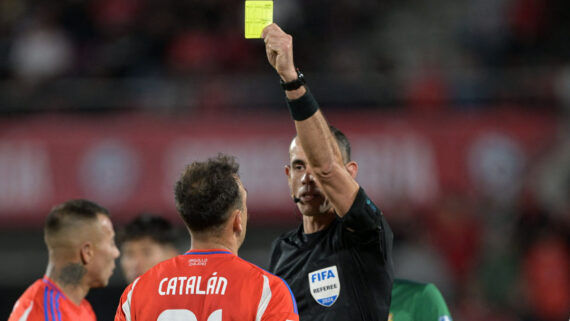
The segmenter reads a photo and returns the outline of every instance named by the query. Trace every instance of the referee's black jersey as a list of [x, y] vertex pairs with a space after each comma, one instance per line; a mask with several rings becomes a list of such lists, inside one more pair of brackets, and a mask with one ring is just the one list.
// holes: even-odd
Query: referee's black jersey
[[393, 270], [391, 253], [393, 234], [382, 214], [367, 196], [361, 187], [353, 204], [348, 212], [343, 218], [337, 217], [329, 227], [316, 233], [304, 234], [302, 226], [279, 237], [273, 244], [269, 271], [285, 279], [290, 286], [296, 299], [301, 320], [310, 321], [328, 320], [365, 321], [387, 320], [390, 305], [393, 276]]

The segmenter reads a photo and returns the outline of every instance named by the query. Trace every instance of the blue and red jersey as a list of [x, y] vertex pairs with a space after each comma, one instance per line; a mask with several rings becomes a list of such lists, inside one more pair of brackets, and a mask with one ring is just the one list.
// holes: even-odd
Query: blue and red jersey
[[267, 321], [299, 321], [295, 300], [287, 284], [283, 280], [226, 250], [213, 249], [205, 251], [191, 251], [158, 264], [137, 279], [126, 288], [121, 298], [115, 317], [115, 321], [172, 320], [221, 321], [237, 320], [242, 321], [256, 320]]
[[16, 302], [8, 321], [73, 321], [77, 320], [88, 321], [96, 321], [96, 316], [89, 302], [85, 299], [78, 305], [68, 299], [61, 289], [50, 279], [46, 275], [43, 278], [36, 281], [29, 287], [26, 290]]

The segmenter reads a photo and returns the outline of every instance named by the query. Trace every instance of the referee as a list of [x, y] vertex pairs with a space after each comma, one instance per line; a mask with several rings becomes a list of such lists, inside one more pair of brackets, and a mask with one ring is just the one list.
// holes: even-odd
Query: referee
[[292, 197], [302, 214], [303, 220], [302, 226], [281, 236], [273, 244], [269, 270], [287, 281], [292, 289], [298, 305], [300, 320], [364, 320], [368, 321], [387, 320], [390, 305], [393, 274], [391, 253], [393, 235], [381, 212], [369, 198], [355, 180], [358, 164], [350, 159], [350, 145], [345, 136], [337, 129], [329, 127], [315, 99], [305, 86], [303, 75], [296, 69], [293, 61], [292, 38], [276, 25], [272, 24], [265, 28], [262, 35], [265, 41], [267, 58], [279, 75], [288, 100], [288, 105], [296, 127], [297, 134], [289, 148], [290, 162], [285, 169]]

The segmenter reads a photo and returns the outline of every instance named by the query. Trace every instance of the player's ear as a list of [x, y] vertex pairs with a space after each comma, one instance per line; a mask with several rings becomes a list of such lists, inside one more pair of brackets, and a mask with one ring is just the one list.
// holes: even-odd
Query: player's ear
[[83, 242], [80, 247], [80, 254], [81, 260], [84, 265], [88, 264], [92, 259], [94, 255], [94, 250], [93, 245], [91, 242], [87, 241], [88, 242]]
[[240, 209], [237, 209], [232, 212], [232, 225], [234, 234], [239, 235], [241, 235], [243, 232], [242, 217], [241, 213], [242, 214]]
[[346, 168], [350, 174], [353, 179], [357, 179], [356, 178], [358, 171], [358, 164], [354, 161], [350, 161], [346, 164]]

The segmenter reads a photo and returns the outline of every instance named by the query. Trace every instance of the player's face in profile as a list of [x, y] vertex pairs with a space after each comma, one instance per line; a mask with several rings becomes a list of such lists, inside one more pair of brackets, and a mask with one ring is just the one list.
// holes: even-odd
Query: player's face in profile
[[110, 277], [113, 273], [115, 266], [115, 261], [119, 256], [119, 251], [115, 243], [115, 234], [112, 223], [108, 216], [102, 214], [98, 214], [97, 223], [93, 226], [95, 238], [93, 240], [93, 246], [94, 250], [93, 257], [93, 261], [89, 269], [89, 273], [92, 274], [92, 287], [103, 287], [107, 285]]
[[310, 167], [308, 163], [304, 152], [296, 137], [291, 143], [289, 152], [290, 158], [290, 164], [285, 168], [290, 190], [292, 196], [300, 200], [297, 205], [302, 214], [308, 216], [312, 216], [320, 214], [329, 209], [322, 205], [325, 203], [325, 197], [314, 178]]
[[176, 249], [170, 246], [161, 244], [148, 237], [144, 237], [139, 239], [131, 240], [124, 242], [121, 246], [121, 251], [120, 266], [127, 282], [129, 283], [133, 282], [136, 278], [143, 274], [149, 269], [158, 263], [173, 257], [177, 255]]

